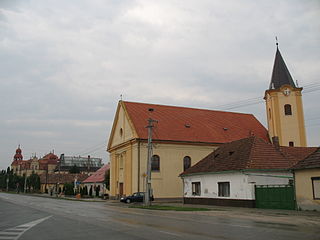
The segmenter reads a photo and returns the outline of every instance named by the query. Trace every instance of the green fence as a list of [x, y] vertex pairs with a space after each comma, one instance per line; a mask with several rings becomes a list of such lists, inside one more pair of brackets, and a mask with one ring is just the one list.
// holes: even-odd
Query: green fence
[[295, 202], [294, 191], [294, 187], [291, 185], [256, 185], [255, 188], [256, 208], [278, 209], [283, 209], [294, 210], [296, 205]]

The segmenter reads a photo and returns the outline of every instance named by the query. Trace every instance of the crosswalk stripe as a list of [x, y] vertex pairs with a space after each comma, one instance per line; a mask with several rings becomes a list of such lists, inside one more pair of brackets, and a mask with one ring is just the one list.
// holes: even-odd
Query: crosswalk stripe
[[49, 217], [42, 218], [28, 223], [24, 224], [8, 229], [1, 231], [0, 232], [0, 240], [17, 240], [27, 231], [38, 224], [48, 219], [53, 216], [47, 216]]

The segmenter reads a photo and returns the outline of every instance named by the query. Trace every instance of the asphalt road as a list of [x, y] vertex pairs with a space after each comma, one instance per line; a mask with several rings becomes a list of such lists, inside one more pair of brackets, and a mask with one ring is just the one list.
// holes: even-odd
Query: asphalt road
[[73, 201], [45, 198], [22, 195], [0, 193], [0, 239], [33, 240], [42, 239], [92, 239], [96, 240], [101, 239], [128, 239], [132, 240], [139, 239], [154, 239], [159, 240], [166, 239], [202, 240], [206, 239], [235, 240], [263, 239], [274, 240], [280, 239], [301, 240], [320, 240], [320, 230], [319, 226], [298, 225], [294, 224], [268, 222], [256, 220], [239, 218], [235, 216], [214, 216], [197, 212], [190, 212], [154, 211], [122, 207], [117, 204], [98, 202]]

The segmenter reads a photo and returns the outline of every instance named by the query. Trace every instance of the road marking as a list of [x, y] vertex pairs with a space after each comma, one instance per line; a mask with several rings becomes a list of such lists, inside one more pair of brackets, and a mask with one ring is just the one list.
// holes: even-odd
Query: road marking
[[11, 228], [1, 231], [0, 232], [0, 239], [3, 240], [17, 240], [27, 231], [33, 227], [46, 220], [52, 217], [53, 216], [48, 216], [44, 218], [43, 218], [27, 223]]
[[160, 231], [158, 232], [164, 233], [175, 236], [179, 236], [180, 238], [181, 235], [169, 232], [165, 231]]

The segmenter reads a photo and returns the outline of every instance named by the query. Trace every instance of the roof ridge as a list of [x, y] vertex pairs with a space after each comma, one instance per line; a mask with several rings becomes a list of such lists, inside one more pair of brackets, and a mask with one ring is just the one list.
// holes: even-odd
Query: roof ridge
[[231, 112], [230, 111], [216, 110], [205, 108], [188, 107], [184, 106], [177, 106], [171, 105], [159, 104], [147, 103], [141, 102], [125, 101], [121, 101], [124, 103], [129, 103], [140, 104], [149, 105], [165, 107], [176, 108], [190, 109], [195, 110], [208, 111], [213, 112], [211, 111], [217, 112], [233, 114], [250, 115], [254, 116], [253, 114], [249, 113]]

